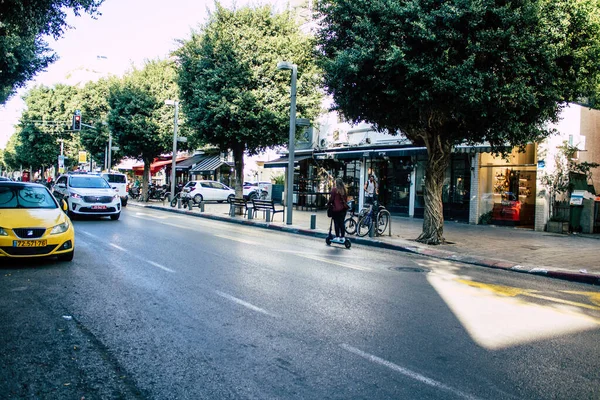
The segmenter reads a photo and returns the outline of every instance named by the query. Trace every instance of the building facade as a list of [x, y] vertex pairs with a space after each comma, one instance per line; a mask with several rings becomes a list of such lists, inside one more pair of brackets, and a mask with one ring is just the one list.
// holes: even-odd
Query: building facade
[[[530, 143], [523, 149], [514, 148], [506, 158], [492, 155], [490, 146], [456, 146], [446, 173], [442, 195], [445, 219], [474, 224], [490, 219], [495, 224], [504, 224], [544, 231], [549, 217], [549, 192], [542, 182], [543, 175], [552, 172], [557, 147], [565, 141], [578, 147], [581, 161], [600, 161], [600, 139], [596, 139], [600, 124], [599, 111], [591, 110], [579, 105], [572, 104], [563, 110], [560, 121], [554, 128], [560, 133], [539, 143]], [[321, 208], [326, 204], [328, 193], [335, 178], [341, 177], [348, 187], [350, 196], [360, 208], [365, 203], [363, 186], [371, 173], [375, 176], [379, 187], [379, 201], [394, 214], [422, 219], [424, 212], [424, 188], [427, 154], [425, 147], [414, 147], [403, 135], [391, 135], [374, 131], [369, 124], [349, 125], [332, 113], [322, 117], [314, 127], [303, 134], [295, 154], [294, 202], [298, 207]], [[266, 168], [287, 166], [287, 156], [264, 164]], [[600, 173], [593, 175], [593, 186], [600, 187]]]

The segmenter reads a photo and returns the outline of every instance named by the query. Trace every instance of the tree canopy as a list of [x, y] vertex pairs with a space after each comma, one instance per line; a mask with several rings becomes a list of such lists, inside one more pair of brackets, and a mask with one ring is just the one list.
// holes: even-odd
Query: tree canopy
[[178, 81], [183, 109], [186, 115], [190, 138], [196, 144], [210, 144], [216, 146], [222, 151], [233, 151], [236, 173], [236, 193], [241, 197], [241, 183], [243, 179], [243, 153], [254, 154], [266, 148], [282, 144], [287, 141], [289, 128], [290, 92], [290, 74], [275, 70], [277, 63], [283, 60], [290, 61], [298, 65], [297, 117], [314, 119], [319, 111], [321, 96], [318, 90], [319, 74], [312, 56], [314, 40], [302, 33], [290, 13], [275, 14], [269, 6], [254, 8], [246, 7], [235, 10], [228, 10], [217, 3], [216, 10], [206, 25], [184, 42], [176, 54], [178, 61]]
[[65, 29], [69, 27], [66, 22], [66, 10], [70, 8], [75, 15], [79, 15], [84, 12], [94, 16], [100, 15], [97, 10], [104, 0], [41, 0], [35, 1], [5, 0], [0, 3], [0, 104], [5, 103], [10, 96], [20, 87], [22, 87], [37, 74], [57, 59], [57, 55], [51, 52], [48, 43], [44, 41], [44, 36], [51, 36], [57, 39], [63, 35]]
[[27, 107], [23, 112], [16, 131], [7, 145], [6, 153], [8, 166], [14, 169], [22, 167], [44, 168], [57, 164], [57, 157], [60, 153], [60, 145], [59, 140], [63, 141], [64, 154], [67, 158], [65, 165], [77, 165], [77, 153], [81, 148], [78, 137], [71, 132], [71, 120], [77, 101], [77, 88], [71, 86], [59, 84], [52, 88], [44, 86], [37, 86], [28, 91], [23, 98]]
[[600, 27], [597, 0], [484, 0], [476, 2], [457, 0], [448, 1], [366, 0], [324, 0], [318, 3], [321, 25], [318, 37], [320, 63], [325, 72], [325, 84], [340, 112], [352, 122], [366, 121], [393, 134], [402, 131], [414, 144], [428, 147], [428, 163], [426, 174], [424, 227], [419, 241], [435, 244], [443, 242], [443, 215], [441, 195], [444, 175], [453, 148], [456, 144], [489, 142], [497, 151], [506, 145], [521, 145], [548, 135], [547, 122], [556, 121], [559, 112], [566, 102], [593, 96], [598, 86], [600, 46]]
[[147, 62], [143, 69], [135, 69], [121, 80], [113, 82], [109, 90], [108, 103], [110, 109], [108, 113], [108, 126], [116, 143], [121, 147], [124, 154], [144, 161], [144, 197], [147, 193], [148, 179], [150, 165], [157, 156], [172, 151], [173, 125], [173, 109], [165, 105], [165, 99], [177, 99], [177, 89], [175, 81], [175, 71], [171, 62], [156, 60]]

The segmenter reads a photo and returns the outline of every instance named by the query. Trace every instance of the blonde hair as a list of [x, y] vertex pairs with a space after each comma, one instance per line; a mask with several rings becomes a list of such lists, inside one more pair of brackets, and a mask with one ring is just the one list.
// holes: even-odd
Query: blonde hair
[[337, 178], [335, 181], [336, 188], [337, 190], [343, 197], [346, 196], [347, 192], [346, 186], [341, 178]]

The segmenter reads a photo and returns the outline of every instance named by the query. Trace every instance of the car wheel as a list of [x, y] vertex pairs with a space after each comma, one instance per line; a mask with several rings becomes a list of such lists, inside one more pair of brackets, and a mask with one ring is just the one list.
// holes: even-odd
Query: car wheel
[[110, 215], [110, 219], [114, 221], [119, 219], [120, 215], [120, 213], [116, 214]]
[[123, 207], [127, 206], [128, 199], [127, 201], [127, 199], [123, 201], [122, 199], [122, 205]]
[[68, 253], [65, 253], [57, 255], [58, 260], [61, 261], [72, 261], [74, 256], [74, 250]]
[[227, 201], [228, 203], [232, 203], [234, 201], [235, 197], [235, 195], [231, 194], [230, 196], [229, 194]]
[[200, 203], [203, 201], [203, 198], [201, 194], [196, 194], [193, 199], [195, 203], [199, 204]]

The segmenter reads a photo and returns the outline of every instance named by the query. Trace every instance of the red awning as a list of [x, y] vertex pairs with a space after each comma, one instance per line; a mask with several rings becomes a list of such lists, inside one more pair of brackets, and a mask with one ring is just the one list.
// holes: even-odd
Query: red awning
[[[163, 168], [167, 165], [170, 165], [172, 162], [172, 160], [162, 160], [160, 161], [156, 161], [151, 164], [150, 169], [151, 175], [154, 175]], [[140, 175], [143, 174], [144, 169], [144, 165], [143, 163], [141, 164], [135, 165], [131, 168], [136, 172], [136, 175]], [[177, 157], [176, 162], [182, 161], [188, 158], [189, 157]]]

